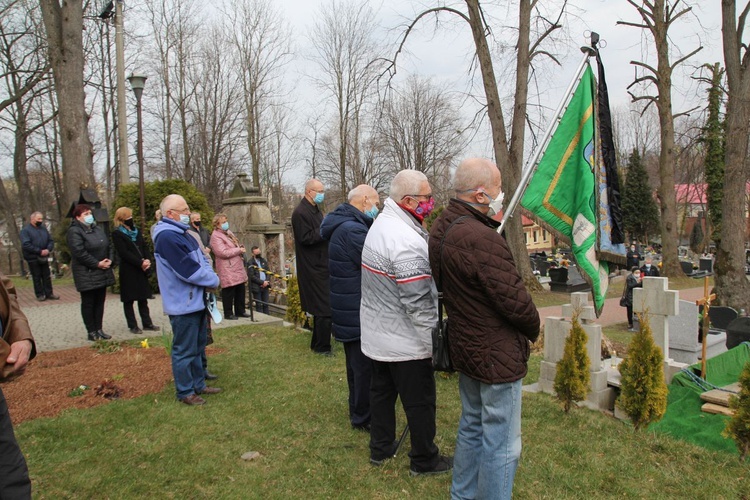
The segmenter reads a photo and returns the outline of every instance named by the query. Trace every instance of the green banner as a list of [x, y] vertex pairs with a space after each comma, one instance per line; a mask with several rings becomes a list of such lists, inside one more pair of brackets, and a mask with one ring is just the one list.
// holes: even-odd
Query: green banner
[[595, 168], [595, 148], [597, 148], [595, 101], [596, 83], [591, 67], [587, 65], [568, 105], [556, 128], [520, 203], [540, 224], [571, 245], [573, 255], [582, 276], [591, 286], [597, 316], [601, 313], [608, 286], [608, 263], [597, 260], [597, 208]]

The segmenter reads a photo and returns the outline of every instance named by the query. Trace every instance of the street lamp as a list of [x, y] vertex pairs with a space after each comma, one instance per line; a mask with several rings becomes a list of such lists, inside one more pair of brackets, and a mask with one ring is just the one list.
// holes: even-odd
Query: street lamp
[[147, 77], [142, 75], [131, 74], [128, 80], [136, 97], [137, 103], [137, 155], [139, 171], [140, 210], [141, 214], [141, 223], [140, 225], [141, 233], [144, 234], [146, 217], [145, 210], [145, 197], [143, 145], [142, 116], [142, 109], [141, 98]]

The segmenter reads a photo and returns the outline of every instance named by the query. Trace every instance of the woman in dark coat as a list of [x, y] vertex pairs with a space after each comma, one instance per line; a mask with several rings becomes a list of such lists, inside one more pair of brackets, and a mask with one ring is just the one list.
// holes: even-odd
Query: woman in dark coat
[[641, 270], [636, 266], [631, 268], [631, 272], [627, 277], [624, 292], [619, 304], [625, 308], [626, 306], [629, 331], [634, 331], [633, 318], [633, 289], [642, 286], [641, 275]]
[[71, 266], [75, 285], [81, 296], [81, 313], [87, 332], [88, 341], [112, 338], [102, 331], [102, 326], [107, 287], [113, 285], [115, 280], [111, 266], [109, 241], [104, 231], [97, 226], [89, 206], [84, 204], [78, 204], [73, 211], [73, 220], [67, 232], [67, 242], [71, 256]]
[[122, 302], [127, 325], [131, 333], [136, 334], [143, 333], [137, 323], [134, 311], [134, 302], [137, 301], [142, 324], [143, 330], [156, 331], [160, 329], [153, 325], [148, 305], [148, 300], [152, 295], [148, 277], [151, 271], [152, 262], [141, 232], [135, 227], [131, 209], [127, 207], [121, 207], [116, 210], [114, 221], [114, 230], [112, 234], [112, 241], [119, 257], [120, 297]]

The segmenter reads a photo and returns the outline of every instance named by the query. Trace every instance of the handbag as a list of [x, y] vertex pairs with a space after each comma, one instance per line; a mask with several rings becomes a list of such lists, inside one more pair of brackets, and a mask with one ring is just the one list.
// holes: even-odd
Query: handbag
[[209, 314], [214, 323], [219, 324], [223, 320], [221, 313], [218, 309], [216, 295], [213, 293], [208, 293], [206, 300], [206, 307]]
[[438, 321], [432, 332], [432, 363], [434, 371], [438, 371], [451, 373], [455, 371], [450, 354], [450, 348], [448, 318], [443, 318], [442, 268], [442, 255], [444, 242], [446, 237], [452, 226], [461, 220], [469, 217], [467, 216], [461, 216], [452, 222], [446, 230], [440, 243], [439, 258], [439, 262], [440, 272], [437, 284], [438, 296]]

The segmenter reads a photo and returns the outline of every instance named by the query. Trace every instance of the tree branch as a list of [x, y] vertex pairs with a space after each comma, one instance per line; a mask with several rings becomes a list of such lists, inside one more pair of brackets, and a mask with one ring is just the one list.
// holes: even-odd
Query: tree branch
[[700, 51], [704, 47], [700, 46], [694, 50], [690, 53], [674, 62], [670, 67], [670, 70], [673, 70], [680, 64]]
[[648, 70], [658, 77], [658, 71], [651, 66], [645, 63], [638, 61], [632, 61], [631, 59], [630, 64], [637, 66], [643, 67], [643, 68]]
[[637, 78], [629, 85], [628, 85], [627, 89], [629, 89], [636, 84], [648, 81], [652, 82], [654, 85], [658, 85], [658, 81], [657, 78], [651, 75], [644, 75], [644, 76]]
[[692, 108], [683, 112], [680, 112], [673, 115], [674, 120], [675, 119], [682, 116], [688, 116], [694, 111], [701, 108], [699, 107], [701, 106], [696, 106]]

